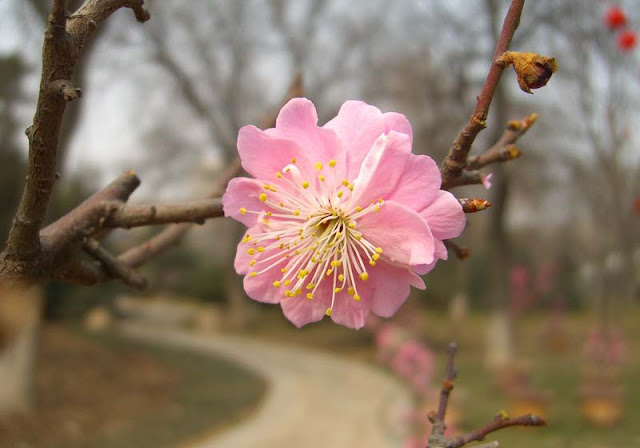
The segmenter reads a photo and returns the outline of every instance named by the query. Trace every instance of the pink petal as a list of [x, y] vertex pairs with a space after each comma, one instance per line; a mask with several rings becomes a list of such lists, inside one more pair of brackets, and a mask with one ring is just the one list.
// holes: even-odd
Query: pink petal
[[337, 116], [325, 124], [324, 128], [329, 128], [335, 130], [342, 142], [347, 153], [348, 161], [347, 177], [351, 179], [355, 178], [359, 172], [363, 161], [378, 137], [385, 133], [386, 129], [383, 115], [379, 109], [360, 101], [347, 101], [341, 107]]
[[[251, 246], [241, 241], [237, 246], [236, 255], [234, 261], [234, 268], [238, 274], [243, 275], [249, 273], [249, 262], [254, 257], [247, 253], [248, 248]], [[261, 233], [259, 226], [254, 226], [246, 231], [245, 235], [249, 234], [250, 235], [254, 234]]]
[[387, 199], [396, 201], [414, 210], [419, 211], [423, 209], [435, 200], [440, 190], [441, 182], [441, 176], [439, 168], [436, 163], [431, 157], [424, 155], [418, 155], [410, 154], [400, 181], [394, 190], [386, 196]]
[[404, 133], [410, 137], [411, 141], [413, 140], [412, 128], [410, 123], [406, 116], [402, 114], [394, 112], [389, 112], [384, 114], [383, 113], [383, 117], [385, 126], [385, 133], [387, 134], [393, 131], [400, 133]]
[[432, 270], [436, 264], [439, 259], [446, 260], [448, 257], [448, 252], [442, 240], [434, 238], [434, 248], [435, 246], [434, 255], [434, 259], [432, 263], [414, 266], [413, 268], [416, 273], [420, 275], [426, 274]]
[[332, 320], [337, 323], [356, 330], [362, 328], [365, 324], [370, 311], [369, 306], [369, 300], [366, 298], [362, 298], [358, 301], [354, 300], [353, 297], [343, 292], [337, 294], [337, 295], [331, 317]]
[[363, 298], [367, 299], [372, 311], [377, 315], [383, 317], [391, 317], [405, 301], [409, 294], [411, 285], [421, 289], [426, 288], [422, 279], [406, 268], [391, 265], [380, 261], [375, 267], [371, 268], [369, 279], [365, 282], [358, 285], [359, 290]]
[[309, 323], [321, 320], [326, 314], [326, 309], [330, 306], [331, 298], [331, 294], [325, 286], [321, 285], [315, 295], [314, 299], [310, 300], [306, 298], [305, 294], [295, 296], [282, 299], [280, 303], [284, 314], [291, 322], [299, 328]]
[[[337, 165], [333, 168], [341, 181], [346, 175], [346, 154], [341, 142], [334, 130], [317, 126], [317, 112], [312, 102], [305, 98], [293, 98], [281, 110], [276, 121], [276, 128], [267, 130], [269, 135], [290, 140], [296, 143], [302, 150], [306, 158], [312, 164], [299, 166], [301, 173], [305, 176], [315, 176], [313, 166], [318, 162], [327, 165], [330, 160], [335, 160]], [[334, 177], [325, 176], [330, 179]]]
[[283, 300], [288, 300], [284, 295], [284, 291], [283, 286], [277, 288], [273, 286], [273, 282], [281, 278], [280, 268], [284, 266], [287, 263], [281, 263], [275, 268], [253, 277], [249, 275], [245, 275], [243, 282], [244, 289], [248, 296], [254, 300], [266, 303], [277, 303]]
[[357, 228], [370, 243], [383, 248], [383, 257], [393, 262], [405, 265], [415, 265], [431, 263], [434, 258], [434, 238], [427, 224], [418, 213], [404, 206], [393, 201], [385, 201], [378, 213], [372, 212], [362, 217], [357, 223]]
[[359, 175], [355, 180], [352, 201], [363, 207], [369, 204], [370, 199], [376, 201], [381, 198], [387, 198], [388, 194], [395, 190], [397, 184], [402, 178], [411, 150], [411, 139], [405, 134], [392, 132], [388, 135], [384, 135], [378, 138], [364, 160]]
[[254, 213], [241, 213], [242, 208], [258, 212], [270, 209], [264, 203], [259, 200], [259, 196], [262, 191], [262, 184], [257, 180], [243, 177], [239, 177], [231, 180], [222, 199], [224, 216], [231, 217], [249, 227], [256, 225], [259, 215]]
[[445, 191], [439, 191], [437, 197], [433, 202], [420, 212], [420, 214], [428, 224], [435, 238], [443, 240], [458, 237], [462, 232], [466, 223], [466, 218], [461, 206], [457, 199], [449, 192]]
[[293, 141], [268, 134], [268, 133], [250, 125], [240, 129], [238, 139], [238, 151], [244, 169], [255, 178], [263, 179], [269, 181], [278, 182], [276, 172], [281, 171], [286, 165], [291, 164], [293, 159], [296, 159], [296, 164], [303, 171], [307, 172], [312, 169], [312, 165], [300, 147]]

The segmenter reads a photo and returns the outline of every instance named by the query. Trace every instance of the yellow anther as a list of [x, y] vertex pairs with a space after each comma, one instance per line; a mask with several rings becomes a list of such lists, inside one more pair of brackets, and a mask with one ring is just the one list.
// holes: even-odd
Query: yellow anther
[[247, 210], [245, 209], [247, 208], [242, 207], [243, 208], [240, 208], [239, 212], [241, 213], [239, 214], [245, 215]]
[[286, 273], [287, 272], [287, 268], [281, 268], [281, 272], [284, 273]]
[[343, 274], [339, 274], [338, 276], [338, 280], [342, 282], [343, 280], [344, 282], [344, 276]]
[[341, 264], [341, 260], [334, 260], [332, 261], [331, 262], [331, 266], [334, 267], [339, 267]]
[[280, 202], [279, 205], [280, 207], [284, 207], [284, 203], [282, 202]]
[[362, 207], [358, 206], [355, 207], [356, 212], [360, 212], [362, 211]]
[[283, 174], [279, 171], [277, 172], [276, 173], [276, 177], [279, 178], [283, 178]]
[[379, 212], [380, 210], [380, 206], [378, 205], [376, 205], [374, 209], [376, 211], [374, 212]]
[[306, 295], [307, 299], [312, 300], [314, 297], [313, 293], [307, 293]]
[[333, 273], [333, 269], [328, 269], [326, 272], [326, 276], [329, 276]]
[[325, 312], [326, 316], [331, 316], [332, 310], [331, 308], [327, 308]]
[[293, 295], [291, 291], [289, 290], [285, 290], [285, 296], [288, 297], [292, 297]]
[[284, 247], [284, 243], [280, 243], [279, 248], [279, 249], [283, 249]]
[[274, 239], [279, 240], [281, 239], [280, 236], [275, 236], [277, 237]]
[[367, 272], [362, 272], [359, 276], [359, 278], [363, 281], [364, 281], [368, 280], [369, 276]]
[[335, 236], [337, 237], [335, 238], [340, 238], [342, 236], [342, 232], [336, 232]]
[[307, 276], [309, 272], [303, 269], [299, 271], [297, 276], [301, 279]]
[[306, 288], [308, 290], [309, 290], [313, 289], [316, 285], [313, 283], [309, 283]]
[[353, 287], [348, 287], [348, 290], [347, 291], [349, 295], [354, 295], [355, 293], [355, 291]]
[[250, 275], [250, 277], [254, 277], [257, 276], [257, 272], [251, 272]]
[[271, 217], [272, 216], [272, 212], [267, 212], [266, 215], [267, 217]]
[[288, 286], [291, 282], [292, 281], [288, 279], [286, 280], [282, 283], [286, 286]]
[[267, 197], [266, 193], [262, 193], [259, 195], [259, 199], [261, 202], [265, 202], [267, 198]]
[[258, 262], [254, 259], [253, 259], [249, 262], [249, 266], [251, 266], [251, 267], [255, 265]]
[[383, 251], [384, 250], [380, 247], [376, 247], [375, 249], [376, 253], [381, 254]]
[[302, 294], [302, 292], [301, 288], [299, 288], [295, 290], [295, 294], [298, 295]]
[[258, 248], [257, 246], [257, 251], [260, 252], [264, 252], [265, 248], [261, 246], [259, 246]]
[[303, 181], [302, 183], [302, 187], [306, 189], [307, 188], [309, 187], [309, 182], [307, 181]]
[[299, 210], [295, 210], [294, 213], [295, 216], [299, 216], [300, 215], [300, 211]]
[[372, 267], [376, 265], [376, 262], [372, 260], [369, 260], [369, 263]]
[[344, 186], [348, 186], [349, 185], [349, 181], [347, 179], [343, 179], [342, 181], [342, 185]]
[[255, 250], [254, 248], [250, 248], [247, 250], [247, 254], [249, 255], [253, 255], [255, 254]]
[[354, 185], [350, 183], [348, 186], [348, 187], [352, 192], [354, 188]]
[[295, 164], [297, 161], [295, 157], [291, 159], [291, 163]]
[[324, 182], [325, 180], [325, 176], [323, 175], [319, 175], [318, 178], [320, 181]]
[[333, 160], [333, 159], [329, 161], [329, 166], [333, 168], [334, 167], [335, 167], [337, 162], [335, 161], [337, 160]]
[[361, 236], [362, 238], [361, 234], [356, 234], [358, 235], [355, 235], [356, 240], [359, 240], [357, 241], [361, 240]]
[[281, 286], [281, 282], [279, 281], [275, 281], [274, 280], [273, 285], [275, 288], [279, 288]]
[[348, 226], [350, 229], [354, 229], [356, 226], [356, 225], [354, 221], [350, 221], [348, 224]]
[[314, 169], [318, 171], [322, 170], [323, 167], [322, 163], [318, 162], [316, 164], [315, 162]]
[[342, 288], [338, 287], [337, 286], [334, 290], [334, 293], [338, 293], [341, 292]]
[[360, 301], [361, 299], [359, 295], [357, 294], [356, 293], [353, 297], [354, 300], [356, 301]]
[[381, 204], [383, 204], [383, 202], [384, 202], [382, 198], [381, 198], [377, 201]]
[[339, 198], [341, 198], [343, 195], [343, 191], [338, 191], [337, 196]]

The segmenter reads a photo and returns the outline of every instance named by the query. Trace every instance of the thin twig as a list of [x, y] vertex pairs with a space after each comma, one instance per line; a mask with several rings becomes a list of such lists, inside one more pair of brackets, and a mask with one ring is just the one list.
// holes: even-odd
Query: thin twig
[[451, 240], [444, 240], [444, 243], [448, 250], [453, 250], [453, 251], [458, 259], [463, 260], [469, 257], [470, 253], [470, 249], [466, 247], [463, 247]]
[[87, 238], [83, 244], [83, 248], [91, 255], [102, 264], [103, 268], [111, 277], [120, 279], [127, 285], [136, 289], [142, 289], [146, 287], [147, 282], [145, 278], [139, 275], [136, 271], [125, 264], [112, 255], [98, 243], [95, 239]]
[[442, 386], [437, 414], [437, 418], [440, 422], [444, 423], [446, 412], [451, 391], [455, 385], [453, 383], [457, 376], [457, 368], [455, 364], [455, 355], [457, 351], [457, 346], [456, 342], [450, 342], [448, 349], [448, 357], [445, 377], [443, 381]]
[[223, 210], [221, 198], [217, 198], [198, 200], [172, 205], [132, 205], [128, 204], [116, 205], [116, 208], [105, 221], [103, 226], [107, 228], [128, 228], [173, 223], [179, 223], [186, 222], [198, 224], [203, 224], [207, 219], [222, 216]]
[[505, 18], [500, 36], [495, 49], [492, 65], [489, 71], [481, 92], [478, 98], [474, 112], [464, 129], [460, 133], [451, 146], [447, 156], [444, 160], [441, 167], [443, 182], [443, 188], [447, 188], [452, 179], [460, 175], [466, 165], [466, 161], [473, 142], [480, 131], [485, 128], [489, 110], [498, 82], [504, 70], [504, 65], [498, 62], [498, 58], [507, 50], [520, 21], [520, 17], [524, 4], [524, 0], [513, 0]]
[[546, 426], [547, 422], [544, 418], [528, 414], [515, 418], [504, 418], [499, 416], [493, 421], [482, 427], [464, 435], [455, 437], [450, 439], [445, 446], [445, 448], [458, 448], [475, 441], [482, 441], [489, 434], [502, 429], [513, 426]]

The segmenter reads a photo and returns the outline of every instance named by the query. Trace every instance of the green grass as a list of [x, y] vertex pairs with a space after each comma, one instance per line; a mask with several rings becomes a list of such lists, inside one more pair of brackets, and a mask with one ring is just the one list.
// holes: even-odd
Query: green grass
[[172, 412], [155, 413], [140, 418], [130, 429], [107, 436], [99, 436], [91, 441], [83, 441], [80, 445], [64, 444], [64, 448], [117, 448], [174, 447], [194, 438], [203, 437], [217, 430], [238, 422], [251, 413], [262, 398], [266, 390], [266, 384], [260, 377], [221, 358], [153, 344], [134, 341], [112, 334], [98, 336], [86, 335], [115, 350], [142, 349], [179, 374], [181, 380], [175, 391], [172, 402]]

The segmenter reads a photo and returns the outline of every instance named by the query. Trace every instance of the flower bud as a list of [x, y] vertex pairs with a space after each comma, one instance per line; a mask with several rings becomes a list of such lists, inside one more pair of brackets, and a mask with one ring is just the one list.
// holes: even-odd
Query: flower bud
[[532, 94], [531, 89], [536, 89], [542, 87], [547, 84], [553, 73], [557, 71], [557, 65], [555, 59], [546, 56], [542, 56], [535, 53], [524, 53], [508, 51], [498, 58], [497, 62], [507, 67], [512, 64], [516, 72], [518, 83], [522, 91]]

